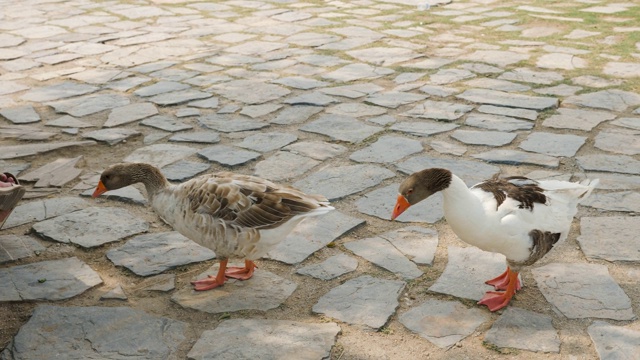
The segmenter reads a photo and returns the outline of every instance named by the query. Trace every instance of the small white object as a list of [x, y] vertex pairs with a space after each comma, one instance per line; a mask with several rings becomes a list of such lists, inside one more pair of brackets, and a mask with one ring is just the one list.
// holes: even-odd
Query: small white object
[[430, 9], [430, 3], [424, 0], [418, 0], [420, 1], [418, 4], [417, 9], [420, 11], [425, 11]]

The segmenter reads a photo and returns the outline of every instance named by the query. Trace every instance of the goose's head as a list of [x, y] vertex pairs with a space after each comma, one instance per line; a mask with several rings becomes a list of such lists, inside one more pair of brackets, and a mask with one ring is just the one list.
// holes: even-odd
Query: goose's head
[[167, 184], [166, 178], [162, 174], [159, 169], [152, 165], [141, 163], [123, 163], [113, 165], [102, 172], [100, 180], [92, 196], [95, 198], [107, 191], [119, 189], [140, 182], [144, 184], [148, 191], [161, 188]]
[[451, 182], [452, 174], [449, 170], [438, 168], [430, 168], [413, 173], [400, 184], [398, 198], [392, 214], [391, 220], [394, 220], [401, 214], [411, 206], [416, 204], [434, 194], [447, 188]]

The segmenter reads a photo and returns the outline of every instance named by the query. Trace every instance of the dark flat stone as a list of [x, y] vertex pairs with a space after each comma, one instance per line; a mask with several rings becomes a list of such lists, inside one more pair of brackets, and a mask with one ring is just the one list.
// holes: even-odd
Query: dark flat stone
[[499, 149], [501, 150], [493, 150], [472, 155], [472, 157], [492, 163], [516, 165], [528, 164], [531, 165], [538, 165], [546, 167], [559, 167], [559, 159], [551, 156], [514, 150]]
[[325, 135], [334, 140], [346, 141], [352, 143], [358, 143], [367, 138], [383, 130], [383, 128], [367, 125], [351, 117], [336, 115], [322, 115], [316, 120], [306, 124], [300, 128], [300, 130]]
[[263, 155], [259, 153], [225, 145], [215, 145], [202, 149], [197, 152], [198, 155], [208, 160], [227, 166], [231, 166], [240, 165], [256, 159]]
[[303, 179], [296, 182], [294, 186], [306, 192], [323, 194], [330, 200], [336, 200], [344, 197], [364, 190], [377, 185], [384, 180], [395, 176], [392, 172], [384, 168], [377, 166], [360, 164], [325, 168], [308, 176]]
[[243, 118], [239, 118], [229, 115], [213, 114], [205, 116], [199, 118], [198, 121], [201, 125], [210, 129], [227, 133], [261, 129], [269, 126], [269, 124], [261, 121]]
[[512, 117], [499, 115], [470, 113], [467, 117], [464, 124], [471, 126], [490, 130], [505, 131], [528, 130], [533, 129], [535, 124], [533, 122], [516, 119]]
[[640, 162], [629, 156], [621, 155], [593, 154], [595, 155], [584, 155], [576, 157], [577, 162], [580, 167], [585, 170], [594, 171], [613, 172], [631, 174], [640, 174]]
[[528, 135], [526, 139], [520, 143], [519, 148], [528, 151], [554, 156], [573, 157], [577, 152], [585, 143], [587, 138], [586, 137], [569, 134], [560, 134], [541, 132], [533, 132]]
[[515, 138], [517, 134], [503, 132], [491, 131], [485, 131], [463, 130], [458, 129], [452, 132], [450, 136], [453, 138], [466, 144], [492, 146], [502, 146], [511, 143]]
[[518, 108], [523, 108], [537, 110], [543, 110], [557, 107], [558, 103], [558, 99], [549, 97], [538, 97], [518, 94], [514, 94], [491, 90], [470, 89], [456, 96], [458, 98], [477, 103]]
[[173, 181], [178, 181], [182, 182], [192, 178], [201, 173], [209, 169], [211, 165], [203, 163], [184, 160], [180, 160], [172, 164], [166, 166], [161, 169], [162, 172], [168, 180]]

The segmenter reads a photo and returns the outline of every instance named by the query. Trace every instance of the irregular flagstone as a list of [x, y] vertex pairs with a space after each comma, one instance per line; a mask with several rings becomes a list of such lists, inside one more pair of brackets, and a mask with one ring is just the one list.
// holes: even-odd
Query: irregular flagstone
[[288, 98], [283, 101], [284, 103], [292, 105], [301, 105], [322, 106], [326, 106], [330, 104], [339, 102], [338, 100], [330, 96], [324, 94], [320, 92], [313, 92], [309, 93], [304, 93], [304, 94]]
[[36, 144], [14, 145], [0, 147], [0, 160], [5, 159], [11, 159], [35, 155], [41, 154], [60, 149], [77, 146], [97, 145], [96, 141], [68, 141], [66, 142], [54, 142], [43, 144]]
[[320, 263], [306, 266], [298, 269], [296, 273], [309, 276], [326, 281], [356, 270], [359, 262], [354, 258], [342, 253], [331, 257]]
[[262, 104], [260, 105], [252, 105], [244, 106], [240, 112], [241, 116], [242, 115], [248, 116], [252, 118], [256, 118], [261, 117], [276, 111], [280, 109], [284, 105], [276, 104]]
[[532, 129], [535, 125], [533, 122], [516, 119], [512, 117], [499, 115], [470, 113], [466, 119], [465, 124], [470, 126], [492, 130], [505, 131], [528, 130]]
[[588, 332], [595, 346], [597, 352], [600, 359], [632, 359], [637, 356], [637, 350], [640, 346], [640, 331], [638, 331], [623, 327], [609, 324], [603, 321], [594, 321], [587, 329]]
[[240, 165], [256, 159], [262, 156], [260, 153], [246, 150], [231, 146], [223, 145], [215, 145], [202, 149], [197, 152], [198, 156], [217, 163], [227, 166], [231, 166]]
[[303, 141], [294, 143], [283, 148], [283, 150], [302, 155], [318, 160], [326, 160], [339, 155], [347, 151], [347, 148], [342, 145], [324, 142]]
[[91, 93], [97, 91], [99, 87], [67, 81], [54, 85], [30, 89], [25, 94], [21, 96], [21, 99], [38, 103], [39, 102], [53, 101], [57, 100]]
[[352, 217], [336, 210], [334, 210], [323, 216], [309, 218], [300, 223], [287, 237], [266, 255], [265, 258], [280, 261], [289, 264], [296, 264], [303, 261], [312, 254], [351, 230], [364, 223], [364, 220]]
[[468, 70], [462, 69], [441, 69], [436, 73], [431, 75], [429, 82], [430, 84], [439, 85], [444, 85], [454, 83], [466, 79], [472, 78], [476, 76], [476, 75]]
[[[399, 184], [395, 183], [362, 195], [355, 203], [358, 210], [362, 213], [380, 218], [389, 221], [393, 210], [394, 200], [398, 195]], [[442, 205], [442, 194], [435, 194], [424, 201], [409, 208], [398, 218], [394, 221], [403, 222], [407, 222], [434, 223], [440, 220], [444, 216]]]
[[517, 81], [545, 85], [549, 85], [555, 82], [561, 81], [564, 79], [562, 75], [556, 72], [539, 71], [535, 71], [527, 68], [517, 68], [511, 71], [502, 73], [498, 78], [499, 79]]
[[470, 61], [477, 62], [481, 62], [503, 67], [520, 62], [526, 60], [530, 58], [530, 54], [523, 54], [510, 51], [488, 50], [478, 50], [462, 57], [462, 58]]
[[560, 339], [557, 331], [553, 326], [551, 317], [515, 307], [507, 307], [504, 312], [493, 325], [486, 335], [484, 341], [501, 348], [512, 348], [538, 352], [547, 352], [560, 353]]
[[289, 77], [279, 78], [270, 82], [298, 89], [307, 90], [315, 88], [322, 87], [329, 85], [329, 83], [309, 78], [302, 77], [296, 76], [291, 76], [293, 77]]
[[47, 249], [33, 238], [28, 236], [4, 235], [0, 235], [0, 264], [2, 264], [37, 255]]
[[[585, 76], [580, 76], [572, 79], [572, 82], [577, 85], [581, 85], [586, 87], [599, 88], [618, 86], [622, 84], [622, 80], [617, 79], [613, 80], [610, 80], [595, 76], [589, 75], [583, 75]], [[575, 93], [569, 94], [574, 96]]]
[[24, 105], [19, 107], [7, 108], [0, 110], [0, 115], [15, 124], [22, 124], [38, 122], [40, 121], [40, 116], [31, 105]]
[[72, 117], [68, 115], [64, 115], [56, 119], [46, 122], [44, 126], [66, 127], [67, 128], [79, 128], [94, 127], [95, 125]]
[[93, 114], [102, 111], [117, 108], [130, 104], [130, 99], [126, 96], [118, 94], [95, 94], [52, 102], [47, 103], [47, 105], [51, 106], [58, 112], [66, 113], [72, 116], [79, 117]]
[[469, 101], [478, 103], [518, 108], [523, 108], [537, 110], [545, 110], [545, 109], [557, 107], [558, 103], [558, 99], [549, 97], [539, 97], [517, 94], [506, 93], [501, 91], [489, 90], [470, 89], [456, 96], [458, 98]]
[[640, 189], [640, 176], [627, 175], [623, 174], [609, 173], [598, 173], [593, 172], [585, 174], [586, 178], [593, 179], [599, 179], [598, 189], [619, 190], [635, 190]]
[[640, 94], [616, 89], [612, 89], [572, 96], [568, 97], [562, 101], [565, 104], [572, 104], [583, 107], [603, 109], [613, 111], [623, 112], [630, 107], [640, 105]]
[[589, 259], [600, 259], [610, 261], [627, 261], [640, 262], [640, 244], [635, 240], [640, 230], [640, 222], [631, 217], [613, 216], [615, 217], [581, 217], [580, 224], [581, 233], [577, 239], [580, 244], [580, 248]]
[[196, 153], [197, 149], [182, 145], [166, 144], [154, 144], [148, 146], [136, 149], [128, 156], [124, 160], [124, 162], [135, 162], [148, 163], [160, 168], [192, 155]]
[[396, 165], [397, 169], [404, 174], [408, 174], [428, 168], [447, 168], [458, 176], [469, 186], [471, 186], [490, 178], [500, 172], [500, 168], [495, 166], [476, 161], [459, 159], [446, 159], [437, 157], [421, 156], [417, 156], [406, 160]]
[[109, 242], [117, 241], [129, 236], [148, 231], [149, 227], [147, 222], [134, 216], [125, 209], [114, 207], [93, 207], [66, 214], [34, 224], [33, 229], [38, 235], [46, 239], [64, 243], [73, 243], [88, 248], [102, 245]]
[[364, 325], [377, 329], [383, 326], [395, 311], [398, 305], [398, 297], [406, 285], [404, 281], [379, 279], [365, 275], [346, 282], [334, 288], [323, 296], [319, 300], [312, 308], [313, 312], [322, 314], [351, 324]]
[[319, 90], [322, 92], [331, 95], [341, 96], [353, 99], [368, 95], [384, 90], [384, 88], [370, 83], [365, 84], [356, 84], [324, 88]]
[[36, 221], [40, 221], [89, 207], [89, 203], [77, 197], [60, 197], [43, 200], [29, 202], [18, 205], [4, 224], [3, 229], [7, 229], [13, 227]]
[[355, 117], [359, 117], [380, 115], [385, 114], [388, 110], [376, 106], [372, 106], [360, 103], [342, 103], [329, 108], [324, 112], [331, 114], [343, 115]]
[[429, 143], [430, 147], [436, 151], [443, 154], [450, 154], [460, 156], [467, 152], [467, 147], [456, 143], [452, 143], [438, 140], [434, 140]]
[[191, 86], [179, 82], [169, 81], [159, 81], [151, 85], [142, 87], [132, 93], [138, 96], [142, 97], [146, 97], [153, 96], [165, 93], [187, 89]]
[[360, 162], [393, 163], [409, 155], [423, 151], [423, 146], [419, 141], [403, 137], [393, 136], [382, 136], [374, 143], [367, 147], [353, 153], [349, 159]]
[[201, 173], [209, 169], [211, 165], [203, 163], [184, 160], [180, 160], [172, 164], [166, 166], [161, 169], [161, 171], [166, 178], [170, 181], [178, 181], [182, 182], [192, 178]]
[[566, 263], [552, 263], [541, 267], [532, 269], [532, 273], [540, 290], [547, 300], [553, 305], [565, 316], [571, 319], [592, 318], [602, 318], [618, 320], [633, 320], [635, 316], [632, 311], [630, 299], [610, 275], [606, 266], [598, 264]]
[[198, 130], [197, 132], [185, 133], [179, 133], [169, 138], [169, 142], [188, 142], [210, 144], [214, 144], [220, 142], [220, 136], [217, 132], [209, 131]]
[[293, 184], [296, 187], [305, 192], [322, 194], [332, 201], [361, 191], [377, 185], [384, 180], [394, 176], [393, 172], [381, 167], [372, 165], [358, 164], [360, 165], [351, 165], [325, 168], [302, 179]]
[[602, 193], [594, 194], [581, 202], [582, 205], [596, 208], [602, 210], [608, 211], [639, 212], [640, 210], [640, 193], [633, 191], [622, 191], [624, 192]]
[[415, 333], [441, 348], [449, 348], [473, 333], [481, 324], [489, 320], [489, 316], [480, 309], [476, 308], [468, 308], [457, 301], [446, 301], [430, 299], [420, 305], [409, 310], [403, 313], [399, 316], [399, 320], [406, 328]]
[[636, 130], [640, 130], [640, 118], [637, 118], [626, 117], [622, 118], [618, 118], [617, 120], [611, 122], [611, 124], [622, 127], [626, 128], [630, 128]]
[[[253, 310], [266, 311], [278, 307], [287, 300], [297, 287], [296, 283], [265, 270], [257, 269], [250, 279], [243, 281], [232, 279], [227, 280], [223, 287], [204, 292], [192, 290], [191, 285], [179, 290], [171, 297], [172, 301], [183, 307], [210, 313], [222, 313], [246, 310]], [[215, 265], [197, 276], [197, 279], [203, 279], [210, 275], [216, 276], [220, 264]]]
[[569, 134], [559, 134], [540, 132], [531, 132], [524, 141], [520, 143], [519, 148], [528, 151], [554, 156], [558, 156], [571, 157], [575, 155], [579, 149], [583, 146], [586, 141], [586, 137]]
[[170, 132], [174, 132], [186, 130], [194, 128], [192, 126], [172, 117], [160, 115], [157, 115], [146, 119], [140, 122], [141, 125], [149, 126]]
[[261, 129], [269, 126], [269, 124], [261, 121], [254, 120], [243, 118], [237, 118], [227, 115], [214, 114], [205, 116], [199, 118], [198, 121], [201, 125], [210, 129], [226, 133]]
[[280, 181], [297, 177], [303, 174], [320, 163], [320, 162], [307, 157], [298, 155], [291, 152], [279, 151], [266, 159], [257, 163], [255, 167], [254, 175], [274, 181]]
[[631, 174], [640, 174], [640, 162], [629, 156], [623, 155], [616, 155], [595, 154], [591, 155], [576, 156], [577, 163], [584, 170], [611, 172]]
[[545, 167], [559, 167], [559, 159], [554, 157], [541, 154], [537, 154], [515, 150], [498, 149], [472, 155], [472, 157], [492, 163], [518, 165], [527, 164], [544, 166]]
[[388, 270], [405, 279], [414, 279], [421, 276], [423, 273], [414, 263], [409, 260], [391, 244], [385, 239], [378, 237], [373, 237], [344, 243], [345, 248], [351, 251], [356, 255], [362, 257], [376, 265]]
[[75, 167], [83, 158], [83, 156], [79, 156], [71, 159], [67, 158], [61, 158], [39, 168], [19, 176], [19, 179], [30, 182], [36, 182], [33, 187], [61, 187], [78, 177], [81, 174], [82, 170]]
[[228, 356], [240, 359], [262, 358], [269, 359], [284, 359], [288, 358], [305, 359], [328, 359], [337, 336], [340, 332], [340, 327], [334, 323], [325, 323], [319, 324], [298, 322], [283, 320], [246, 319], [233, 319], [223, 321], [215, 330], [205, 330], [186, 356], [190, 359], [198, 360], [224, 358]]
[[204, 99], [208, 98], [212, 96], [210, 93], [197, 90], [193, 89], [184, 90], [160, 94], [147, 98], [151, 102], [163, 106], [176, 105], [188, 102], [195, 100]]
[[[70, 359], [113, 358], [116, 351], [119, 357], [134, 357], [138, 359], [174, 359], [177, 355], [179, 346], [185, 341], [187, 328], [185, 323], [167, 318], [152, 316], [142, 311], [125, 307], [62, 307], [46, 305], [38, 305], [30, 319], [21, 329], [7, 348], [13, 358], [23, 357], [32, 359], [47, 358], [54, 354]], [[44, 338], [49, 340], [45, 342], [37, 341]]]
[[486, 285], [484, 282], [504, 272], [506, 265], [505, 257], [501, 254], [496, 253], [486, 252], [474, 247], [461, 248], [454, 246], [447, 246], [448, 258], [446, 267], [442, 274], [428, 290], [467, 299], [476, 300], [480, 300], [484, 295], [486, 291], [494, 291], [493, 286]]
[[640, 154], [640, 132], [627, 130], [608, 129], [600, 132], [595, 138], [595, 147], [603, 150], [621, 154], [632, 155]]
[[195, 243], [177, 232], [164, 232], [136, 236], [120, 247], [109, 250], [106, 254], [108, 259], [118, 266], [123, 266], [140, 276], [147, 276], [157, 274], [175, 267], [208, 260], [215, 258], [215, 253], [211, 250]]
[[147, 278], [137, 285], [139, 289], [145, 291], [157, 291], [166, 292], [175, 289], [175, 274], [161, 274]]
[[289, 133], [273, 132], [266, 132], [248, 136], [241, 142], [234, 145], [259, 152], [266, 152], [275, 150], [285, 146], [297, 140], [297, 136]]
[[115, 287], [104, 294], [100, 297], [100, 300], [107, 300], [112, 299], [123, 300], [127, 300], [128, 298], [125, 293], [121, 285], [117, 284]]
[[312, 116], [322, 111], [322, 107], [303, 105], [294, 105], [296, 106], [291, 106], [284, 109], [272, 120], [270, 122], [275, 124], [284, 125], [296, 124], [304, 122], [308, 120]]
[[456, 124], [437, 122], [439, 121], [424, 120], [422, 121], [407, 121], [397, 122], [390, 127], [391, 130], [407, 133], [418, 136], [424, 136], [424, 137], [440, 133], [449, 131], [460, 126]]
[[533, 90], [534, 92], [547, 95], [564, 96], [571, 96], [584, 88], [577, 86], [572, 86], [565, 84], [561, 84], [556, 86], [543, 88], [538, 88]]
[[437, 119], [435, 120], [452, 121], [458, 119], [473, 109], [473, 106], [449, 102], [426, 100], [425, 102], [416, 106], [402, 115], [418, 118]]
[[340, 36], [313, 32], [304, 32], [295, 34], [285, 39], [289, 43], [290, 43], [302, 46], [310, 46], [314, 47], [319, 46], [338, 41], [342, 39]]
[[103, 129], [91, 131], [83, 134], [82, 137], [84, 138], [91, 139], [102, 142], [105, 142], [110, 145], [115, 145], [125, 141], [132, 137], [141, 135], [142, 133], [136, 130], [127, 128], [106, 128], [108, 129]]
[[608, 62], [603, 69], [603, 74], [615, 77], [622, 78], [629, 78], [640, 77], [640, 65], [636, 63], [626, 62]]
[[531, 89], [531, 87], [526, 85], [519, 84], [508, 81], [489, 78], [479, 78], [467, 81], [464, 84], [469, 87], [476, 88], [483, 88], [500, 91], [509, 92], [514, 92], [527, 91]]
[[394, 247], [400, 251], [412, 261], [417, 264], [422, 265], [432, 265], [438, 245], [438, 235], [437, 231], [418, 226], [410, 226], [378, 235], [380, 237], [390, 242]]
[[419, 94], [403, 92], [386, 92], [384, 93], [378, 93], [370, 95], [364, 100], [365, 102], [385, 107], [394, 109], [400, 106], [423, 100], [429, 96]]
[[348, 82], [363, 79], [373, 79], [392, 74], [394, 70], [382, 67], [373, 67], [366, 64], [359, 63], [355, 64], [350, 64], [331, 72], [322, 75], [323, 78], [339, 82]]
[[209, 88], [213, 92], [230, 100], [241, 102], [247, 104], [261, 104], [269, 101], [278, 99], [291, 93], [290, 90], [278, 85], [268, 84], [259, 81], [249, 80], [235, 80], [221, 84], [216, 84]]
[[113, 127], [125, 124], [146, 118], [158, 114], [158, 111], [155, 105], [151, 103], [136, 103], [113, 109], [110, 113], [107, 120], [103, 125], [103, 127]]
[[449, 135], [453, 138], [466, 144], [493, 146], [502, 146], [511, 143], [515, 138], [517, 134], [493, 131], [485, 131], [463, 130], [456, 130]]
[[317, 133], [330, 137], [333, 140], [338, 140], [353, 143], [358, 143], [371, 136], [379, 132], [383, 131], [383, 128], [367, 125], [351, 117], [338, 115], [322, 115], [317, 119], [301, 127], [300, 130], [308, 132]]
[[4, 290], [0, 294], [0, 301], [48, 300], [61, 300], [73, 297], [82, 293], [96, 285], [102, 283], [100, 276], [85, 263], [75, 257], [58, 260], [46, 261], [0, 269], [0, 284]]
[[[123, 188], [115, 190], [108, 191], [101, 195], [101, 197], [111, 200], [120, 201], [126, 203], [131, 203], [141, 205], [146, 205], [147, 201], [146, 199], [139, 190], [132, 186], [128, 186]], [[95, 179], [95, 180], [87, 190], [80, 194], [82, 196], [91, 197], [95, 189], [95, 184], [97, 184], [99, 177]]]
[[584, 68], [588, 66], [588, 62], [585, 60], [573, 54], [561, 53], [550, 53], [541, 55], [536, 62], [536, 66], [540, 68], [547, 69], [551, 69], [572, 70]]
[[388, 66], [402, 62], [408, 61], [423, 56], [422, 54], [417, 53], [410, 49], [397, 47], [373, 47], [369, 48], [349, 51], [345, 53], [361, 61], [371, 63], [380, 66]]
[[273, 42], [261, 41], [249, 41], [235, 46], [227, 47], [224, 51], [242, 54], [245, 55], [261, 55], [287, 46], [286, 44]]
[[616, 115], [609, 112], [590, 110], [586, 110], [566, 108], [557, 108], [557, 113], [549, 117], [543, 121], [542, 126], [565, 129], [572, 129], [589, 131], [604, 121], [615, 119]]

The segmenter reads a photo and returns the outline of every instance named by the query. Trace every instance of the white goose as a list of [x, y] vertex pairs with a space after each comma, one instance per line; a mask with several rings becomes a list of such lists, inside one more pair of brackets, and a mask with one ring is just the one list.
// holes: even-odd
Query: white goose
[[486, 282], [501, 291], [489, 291], [479, 302], [494, 311], [507, 306], [514, 294], [521, 286], [518, 275], [522, 266], [531, 265], [548, 253], [557, 242], [566, 239], [574, 216], [577, 212], [577, 204], [589, 195], [598, 183], [598, 179], [579, 183], [553, 180], [537, 181], [519, 176], [503, 178], [495, 177], [468, 188], [462, 180], [447, 169], [430, 168], [412, 174], [400, 185], [398, 198], [392, 214], [392, 221], [409, 207], [440, 191], [444, 194], [444, 212], [447, 222], [460, 239], [483, 250], [500, 253], [506, 256], [508, 265], [506, 271], [499, 276]]
[[[97, 197], [109, 190], [114, 190], [136, 183], [144, 183], [150, 203], [156, 213], [177, 231], [201, 245], [212, 249], [220, 260], [220, 268], [216, 276], [192, 282], [195, 286], [195, 290], [207, 290], [223, 285], [227, 277], [245, 280], [252, 276], [255, 268], [254, 260], [263, 256], [281, 242], [294, 227], [307, 217], [321, 215], [333, 210], [326, 198], [320, 195], [308, 195], [292, 187], [275, 184], [267, 180], [251, 176], [224, 172], [200, 176], [178, 185], [171, 185], [157, 167], [142, 163], [115, 164], [103, 172], [93, 196]], [[228, 257], [245, 257], [245, 267], [227, 267]]]

